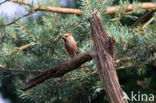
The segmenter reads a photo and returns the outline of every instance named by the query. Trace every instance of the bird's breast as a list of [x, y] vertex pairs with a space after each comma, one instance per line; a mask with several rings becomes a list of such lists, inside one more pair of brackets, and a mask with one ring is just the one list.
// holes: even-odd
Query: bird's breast
[[78, 50], [77, 45], [77, 43], [75, 42], [70, 41], [66, 41], [65, 46], [65, 48], [68, 53], [68, 54], [72, 55], [76, 54]]

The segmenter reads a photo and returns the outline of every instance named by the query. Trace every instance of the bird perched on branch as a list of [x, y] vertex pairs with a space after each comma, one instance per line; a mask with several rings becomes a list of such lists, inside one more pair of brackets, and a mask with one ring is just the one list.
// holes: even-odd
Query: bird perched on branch
[[67, 53], [68, 53], [70, 57], [76, 56], [78, 52], [78, 49], [76, 41], [75, 41], [73, 36], [69, 33], [67, 33], [62, 36], [61, 37], [64, 41], [65, 44], [64, 45], [65, 48]]

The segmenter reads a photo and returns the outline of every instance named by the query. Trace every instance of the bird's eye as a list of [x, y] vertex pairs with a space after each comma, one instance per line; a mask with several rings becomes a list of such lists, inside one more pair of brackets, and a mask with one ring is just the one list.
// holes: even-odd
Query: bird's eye
[[67, 35], [64, 37], [68, 37], [68, 35]]

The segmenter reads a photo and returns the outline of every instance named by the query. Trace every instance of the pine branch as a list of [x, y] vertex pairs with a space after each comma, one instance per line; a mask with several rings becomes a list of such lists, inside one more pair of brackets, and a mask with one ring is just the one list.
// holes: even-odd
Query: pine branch
[[[115, 6], [109, 7], [106, 9], [106, 13], [109, 14], [113, 14], [119, 11], [132, 11], [142, 8], [140, 9], [152, 10], [156, 10], [156, 3], [150, 2], [146, 2], [142, 3], [134, 4], [129, 4], [129, 5], [125, 7], [121, 6]], [[82, 15], [82, 11], [79, 9], [64, 8], [56, 7], [52, 7], [50, 6], [46, 7], [40, 6], [40, 8], [38, 8], [38, 11], [42, 11], [55, 12], [62, 13], [71, 14]], [[19, 3], [25, 5], [32, 6], [30, 3], [26, 2], [25, 2], [22, 0], [8, 0], [16, 3]]]
[[34, 73], [43, 73], [45, 71], [41, 70], [20, 70], [13, 68], [8, 68], [5, 66], [0, 65], [0, 70], [6, 71], [19, 72]]
[[[40, 11], [53, 12], [61, 13], [70, 14], [82, 15], [83, 12], [79, 9], [64, 8], [56, 7], [52, 7], [50, 6], [46, 7], [40, 6], [32, 10], [28, 13], [18, 18], [11, 22], [3, 24], [0, 25], [0, 27], [4, 27], [15, 23], [19, 20], [36, 12], [36, 11]], [[151, 10], [149, 9], [155, 10], [156, 8], [156, 3], [148, 2], [145, 3], [133, 4], [128, 5], [127, 7], [115, 6], [107, 8], [106, 11], [107, 14], [112, 14], [117, 12], [121, 10], [124, 11], [124, 10], [128, 11], [132, 11], [136, 9], [136, 7], [138, 7], [144, 9]], [[33, 7], [33, 5], [29, 3], [22, 0], [7, 0], [15, 3], [17, 3]]]
[[[66, 8], [54, 7], [49, 6], [47, 7], [39, 6], [37, 10], [37, 11], [41, 11], [54, 12], [63, 13], [67, 14], [71, 14], [82, 15], [82, 11], [79, 9]], [[22, 0], [8, 0], [12, 2], [21, 4], [33, 7], [33, 5], [29, 3]]]
[[3, 27], [11, 25], [15, 23], [21, 19], [30, 15], [34, 13], [35, 11], [36, 13], [36, 9], [31, 10], [29, 13], [28, 13], [20, 17], [19, 17], [12, 21], [7, 23], [1, 24], [0, 27]]

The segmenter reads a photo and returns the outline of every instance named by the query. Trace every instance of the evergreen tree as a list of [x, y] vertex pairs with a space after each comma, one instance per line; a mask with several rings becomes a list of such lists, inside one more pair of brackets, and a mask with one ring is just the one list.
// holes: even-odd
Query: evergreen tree
[[[54, 66], [69, 58], [66, 53], [63, 47], [63, 41], [58, 39], [62, 35], [68, 32], [72, 33], [78, 43], [79, 50], [79, 54], [89, 50], [93, 48], [93, 42], [91, 36], [90, 25], [88, 21], [92, 13], [95, 9], [99, 10], [102, 16], [104, 26], [110, 36], [115, 38], [116, 41], [115, 50], [116, 67], [120, 83], [124, 91], [128, 94], [129, 96], [132, 90], [136, 93], [141, 92], [141, 93], [152, 94], [156, 95], [156, 29], [155, 14], [153, 13], [141, 23], [139, 25], [132, 27], [136, 20], [146, 13], [146, 10], [138, 9], [134, 12], [129, 12], [122, 10], [112, 15], [107, 14], [106, 11], [107, 7], [118, 5], [122, 6], [126, 6], [131, 3], [140, 3], [148, 0], [141, 1], [127, 0], [80, 0], [78, 4], [80, 5], [79, 8], [83, 11], [83, 15], [79, 16], [70, 14], [63, 15], [59, 13], [55, 13], [45, 12], [39, 20], [39, 22], [34, 20], [26, 20], [20, 19], [11, 25], [5, 26], [0, 27], [0, 74], [1, 80], [3, 84], [0, 88], [0, 91], [4, 93], [4, 97], [9, 97], [13, 103], [103, 103], [108, 102], [105, 91], [103, 89], [102, 84], [97, 73], [96, 67], [93, 61], [88, 62], [84, 64], [78, 69], [73, 71], [66, 74], [62, 77], [58, 78], [52, 78], [33, 88], [25, 92], [20, 90], [30, 78], [34, 77]], [[60, 4], [56, 1], [46, 1], [42, 6], [57, 6]], [[4, 25], [7, 21], [4, 18], [0, 18], [0, 25]], [[38, 5], [34, 6], [29, 8], [32, 9]], [[152, 21], [151, 23], [147, 24], [151, 19]], [[132, 103], [134, 102], [128, 101]], [[143, 101], [139, 102], [143, 103]]]

